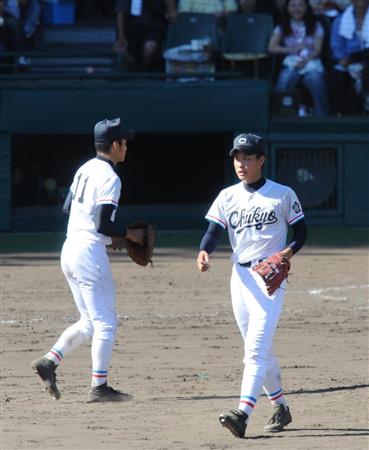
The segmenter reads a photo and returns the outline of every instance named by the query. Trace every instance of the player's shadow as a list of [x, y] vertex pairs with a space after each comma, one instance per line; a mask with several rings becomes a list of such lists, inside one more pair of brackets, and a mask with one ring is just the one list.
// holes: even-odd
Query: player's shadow
[[324, 388], [314, 389], [305, 389], [293, 390], [285, 392], [284, 395], [299, 395], [327, 393], [331, 392], [342, 391], [359, 389], [364, 388], [369, 388], [369, 384], [355, 384], [357, 385], [336, 386]]
[[[317, 427], [313, 428], [289, 428], [280, 433], [271, 435], [266, 435], [246, 436], [246, 440], [260, 440], [274, 438], [280, 439], [287, 438], [315, 438], [329, 437], [348, 436], [369, 436], [369, 429], [353, 428], [322, 428]], [[291, 435], [291, 432], [303, 432], [303, 434]], [[310, 432], [319, 432], [317, 433], [308, 433]]]
[[[339, 391], [348, 391], [365, 388], [369, 388], [369, 384], [355, 384], [357, 385], [336, 386], [324, 388], [312, 389], [306, 389], [292, 390], [284, 392], [284, 395], [302, 395], [317, 394], [334, 392]], [[176, 397], [177, 400], [212, 400], [237, 399], [239, 399], [239, 395], [230, 396], [230, 395], [226, 396], [216, 395], [211, 396], [202, 396], [180, 397]], [[265, 397], [265, 394], [260, 395]]]
[[[365, 435], [369, 435], [369, 429], [361, 428], [324, 428], [317, 427], [313, 428], [289, 428], [289, 431], [303, 431], [307, 432], [308, 431], [318, 431], [338, 432], [336, 433], [328, 434], [324, 433], [323, 436], [336, 436], [338, 435], [343, 436]], [[305, 437], [301, 435], [300, 435], [297, 437]], [[322, 435], [317, 434], [316, 436], [322, 436]], [[313, 435], [308, 435], [311, 436]]]

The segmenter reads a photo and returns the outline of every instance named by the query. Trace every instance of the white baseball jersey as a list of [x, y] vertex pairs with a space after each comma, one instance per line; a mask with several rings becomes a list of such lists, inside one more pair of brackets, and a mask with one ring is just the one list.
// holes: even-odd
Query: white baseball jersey
[[121, 190], [121, 181], [111, 165], [107, 162], [97, 158], [93, 158], [80, 167], [76, 173], [71, 188], [73, 194], [67, 232], [67, 238], [80, 238], [94, 241], [98, 241], [106, 245], [111, 244], [111, 238], [102, 234], [97, 232], [95, 223], [97, 206], [103, 204], [112, 204], [115, 208], [112, 219], [114, 221], [115, 211], [118, 206]]
[[232, 261], [242, 263], [265, 258], [285, 248], [288, 229], [288, 225], [292, 225], [304, 217], [300, 203], [294, 191], [290, 188], [267, 179], [265, 184], [255, 192], [248, 192], [242, 182], [222, 190], [207, 213], [206, 219], [214, 222], [228, 230], [229, 238], [233, 251]]

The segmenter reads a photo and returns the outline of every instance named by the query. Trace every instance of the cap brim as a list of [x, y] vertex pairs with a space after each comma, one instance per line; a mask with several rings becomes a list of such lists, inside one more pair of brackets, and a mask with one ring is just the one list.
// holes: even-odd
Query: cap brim
[[122, 138], [128, 140], [132, 140], [135, 136], [135, 132], [132, 130], [126, 129], [123, 131]]
[[234, 156], [235, 152], [240, 152], [245, 153], [250, 155], [254, 154], [263, 153], [262, 151], [253, 147], [243, 147], [241, 148], [232, 148], [229, 152], [229, 156]]

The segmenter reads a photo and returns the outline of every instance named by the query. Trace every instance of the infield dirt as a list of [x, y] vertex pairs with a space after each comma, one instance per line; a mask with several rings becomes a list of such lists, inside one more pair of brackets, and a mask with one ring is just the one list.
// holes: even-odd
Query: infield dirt
[[236, 439], [217, 422], [219, 414], [237, 406], [242, 372], [243, 346], [232, 313], [229, 290], [230, 252], [226, 249], [215, 252], [210, 272], [200, 275], [195, 266], [196, 251], [188, 249], [163, 248], [154, 255], [154, 269], [133, 265], [125, 255], [112, 255], [112, 267], [117, 286], [117, 308], [119, 315], [119, 326], [109, 379], [112, 386], [135, 396], [132, 402], [111, 404], [86, 404], [91, 368], [89, 345], [81, 347], [63, 361], [57, 372], [62, 398], [57, 402], [44, 393], [29, 364], [33, 359], [46, 353], [66, 327], [77, 319], [77, 313], [67, 284], [59, 266], [59, 254], [1, 254], [1, 410], [2, 414], [1, 449], [66, 449], [70, 450], [151, 449], [159, 450], [194, 449], [239, 449], [308, 450], [367, 449], [369, 444], [368, 404], [369, 388], [368, 357], [368, 248], [338, 248], [306, 247], [293, 259], [284, 308], [274, 342], [274, 347], [282, 369], [283, 384], [294, 421], [280, 434], [263, 434], [263, 428], [272, 412], [265, 395], [260, 397], [247, 430], [246, 439]]

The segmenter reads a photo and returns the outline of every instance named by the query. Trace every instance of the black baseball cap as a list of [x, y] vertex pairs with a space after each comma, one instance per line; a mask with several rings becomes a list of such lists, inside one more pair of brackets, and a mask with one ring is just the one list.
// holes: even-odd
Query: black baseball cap
[[116, 140], [124, 139], [129, 140], [133, 139], [135, 134], [133, 130], [128, 129], [124, 127], [120, 118], [113, 119], [105, 119], [97, 123], [94, 128], [94, 139], [96, 143], [112, 142]]
[[249, 133], [244, 133], [235, 137], [233, 143], [233, 147], [230, 151], [228, 155], [233, 156], [236, 151], [240, 151], [245, 153], [249, 155], [255, 154], [260, 155], [264, 155], [264, 142], [263, 138], [255, 134]]

